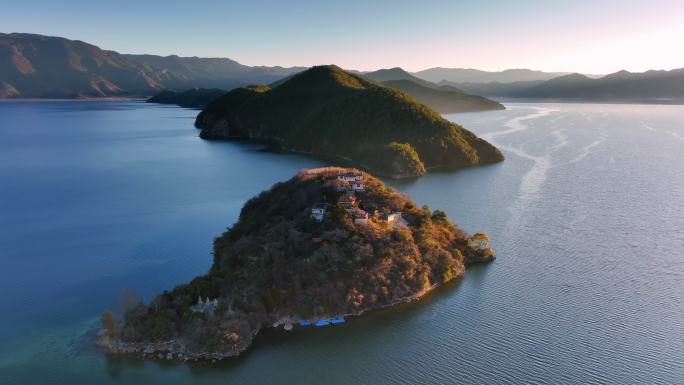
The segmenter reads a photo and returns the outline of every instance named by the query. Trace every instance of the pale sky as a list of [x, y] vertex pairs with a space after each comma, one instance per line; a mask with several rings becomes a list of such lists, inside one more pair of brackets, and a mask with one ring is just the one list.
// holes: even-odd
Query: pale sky
[[594, 0], [590, 1], [530, 0], [508, 1], [499, 0], [469, 1], [424, 0], [420, 1], [325, 0], [175, 1], [150, 0], [92, 1], [78, 0], [44, 1], [27, 0], [17, 1], [0, 0], [0, 32], [26, 32], [52, 35], [81, 40], [123, 53], [177, 54], [183, 56], [228, 57], [248, 65], [310, 66], [316, 64], [336, 64], [347, 69], [370, 70], [399, 66], [411, 71], [434, 67], [461, 67], [494, 70], [517, 68], [602, 74], [624, 69], [632, 71], [684, 68], [684, 0]]

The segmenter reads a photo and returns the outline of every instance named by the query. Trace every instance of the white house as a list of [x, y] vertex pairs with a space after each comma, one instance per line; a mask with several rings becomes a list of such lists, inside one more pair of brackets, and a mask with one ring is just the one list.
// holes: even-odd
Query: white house
[[353, 210], [352, 215], [354, 222], [360, 224], [367, 224], [369, 216], [367, 212], [361, 209], [356, 208], [358, 209]]
[[198, 300], [196, 304], [190, 307], [191, 310], [196, 312], [213, 313], [216, 309], [218, 305], [218, 299], [210, 300], [208, 297], [204, 302], [201, 297], [198, 297]]
[[335, 186], [336, 190], [340, 191], [344, 191], [352, 189], [351, 188], [349, 184], [350, 183], [345, 180], [339, 178], [335, 180]]
[[311, 212], [311, 214], [316, 220], [321, 221], [324, 219], [329, 204], [325, 203], [317, 203], [312, 207]]
[[408, 222], [404, 219], [403, 220], [402, 213], [400, 212], [393, 212], [395, 213], [384, 214], [383, 217], [387, 222], [395, 226], [407, 226]]

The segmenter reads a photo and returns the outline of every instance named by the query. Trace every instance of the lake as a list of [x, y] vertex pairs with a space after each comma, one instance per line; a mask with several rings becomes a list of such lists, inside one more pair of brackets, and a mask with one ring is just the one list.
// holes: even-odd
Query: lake
[[263, 152], [254, 144], [201, 141], [193, 124], [196, 110], [126, 101], [0, 101], [0, 340], [0, 384], [322, 384], [586, 384], [683, 384], [684, 376], [684, 106], [571, 104], [507, 104], [507, 110], [445, 116], [501, 147], [507, 159], [500, 164], [454, 172], [436, 172], [411, 181], [386, 181], [421, 203], [443, 211], [468, 232], [487, 231], [499, 258], [493, 263], [468, 270], [465, 277], [416, 303], [371, 314], [336, 327], [262, 333], [243, 357], [213, 365], [187, 365], [109, 358], [92, 345], [102, 310], [113, 307], [123, 289], [133, 289], [146, 299], [209, 270], [212, 240], [235, 221], [245, 200], [303, 168], [324, 165], [317, 159]]

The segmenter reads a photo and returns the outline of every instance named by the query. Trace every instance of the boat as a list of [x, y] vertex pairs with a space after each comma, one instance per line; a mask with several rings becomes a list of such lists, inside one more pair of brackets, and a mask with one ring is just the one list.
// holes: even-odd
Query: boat
[[303, 320], [298, 323], [302, 326], [311, 326], [312, 324], [312, 322], [310, 321]]
[[316, 322], [315, 325], [316, 326], [320, 327], [321, 326], [327, 326], [331, 323], [327, 320], [320, 320]]
[[337, 317], [330, 320], [331, 325], [332, 324], [341, 324], [346, 322], [344, 318], [342, 317]]

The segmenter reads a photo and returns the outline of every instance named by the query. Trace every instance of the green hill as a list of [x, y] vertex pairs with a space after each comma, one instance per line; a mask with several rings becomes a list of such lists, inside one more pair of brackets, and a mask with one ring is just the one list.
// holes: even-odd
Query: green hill
[[428, 168], [460, 168], [486, 164], [504, 160], [501, 152], [490, 144], [460, 126], [446, 120], [437, 113], [403, 92], [382, 86], [365, 78], [348, 73], [335, 66], [319, 66], [300, 73], [272, 89], [267, 87], [235, 89], [211, 103], [197, 117], [196, 126], [203, 129], [200, 137], [207, 139], [250, 139], [265, 142], [280, 150], [344, 159], [385, 176], [402, 177], [421, 175]]
[[[369, 311], [417, 299], [440, 285], [462, 276], [468, 264], [493, 261], [494, 254], [487, 244], [487, 234], [478, 233], [471, 237], [451, 222], [444, 212], [419, 206], [405, 195], [385, 186], [380, 180], [352, 169], [323, 168], [303, 171], [288, 181], [279, 183], [248, 201], [242, 209], [238, 222], [214, 241], [214, 263], [209, 273], [157, 296], [147, 306], [141, 303], [130, 305], [124, 315], [122, 328], [110, 311], [103, 314], [103, 329], [98, 342], [112, 352], [178, 359], [218, 359], [238, 355], [247, 348], [260, 330], [273, 326], [290, 327], [304, 321], [319, 321], [341, 316], [359, 315]], [[341, 187], [350, 186], [337, 178], [348, 172], [364, 189], [355, 193], [359, 203], [346, 204], [342, 198], [348, 195]], [[317, 219], [312, 216], [312, 208], [321, 208], [323, 214]]]

